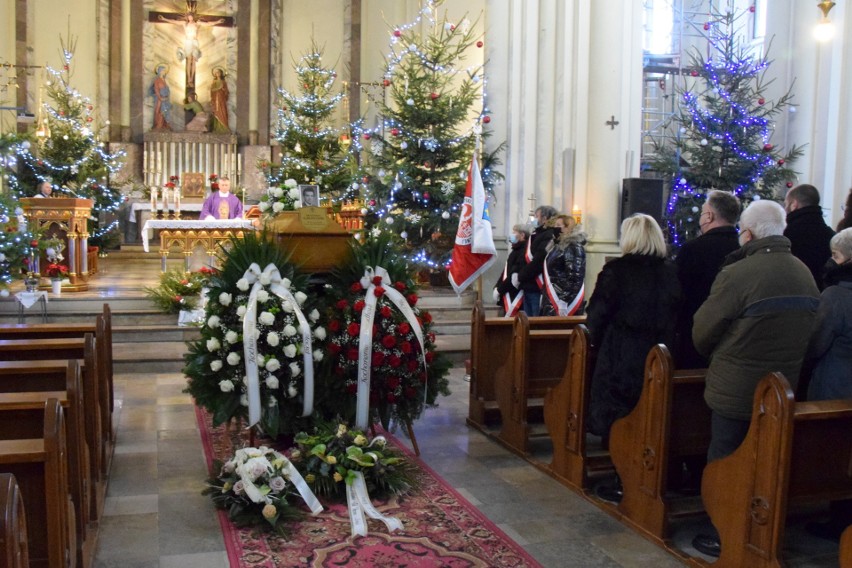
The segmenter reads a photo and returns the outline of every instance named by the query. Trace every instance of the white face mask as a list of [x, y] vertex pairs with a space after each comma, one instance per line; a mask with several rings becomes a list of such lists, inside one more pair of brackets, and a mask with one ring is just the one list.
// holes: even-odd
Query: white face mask
[[508, 242], [512, 244], [516, 244], [518, 241], [518, 239], [516, 235], [514, 234], [512, 234], [508, 236]]
[[533, 218], [530, 222], [531, 227], [534, 229], [539, 227], [539, 221], [537, 218]]

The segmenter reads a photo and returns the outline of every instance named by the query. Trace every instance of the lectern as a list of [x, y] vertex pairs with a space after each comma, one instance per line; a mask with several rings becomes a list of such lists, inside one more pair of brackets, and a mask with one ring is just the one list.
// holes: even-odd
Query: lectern
[[87, 225], [93, 203], [91, 199], [67, 198], [22, 198], [20, 202], [28, 222], [28, 226], [44, 234], [65, 240], [66, 244], [64, 254], [69, 270], [70, 286], [63, 286], [63, 291], [83, 291], [88, 289], [88, 240], [89, 236]]

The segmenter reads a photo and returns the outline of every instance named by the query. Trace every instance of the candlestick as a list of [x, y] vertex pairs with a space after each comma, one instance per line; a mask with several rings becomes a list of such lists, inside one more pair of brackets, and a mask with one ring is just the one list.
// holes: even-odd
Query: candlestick
[[176, 188], [175, 191], [175, 219], [180, 219], [180, 190]]
[[156, 218], [157, 205], [157, 186], [151, 186], [150, 189], [151, 199], [150, 197], [151, 205], [151, 212], [152, 218]]
[[169, 189], [165, 186], [162, 191], [162, 199], [163, 219], [168, 219], [168, 193]]

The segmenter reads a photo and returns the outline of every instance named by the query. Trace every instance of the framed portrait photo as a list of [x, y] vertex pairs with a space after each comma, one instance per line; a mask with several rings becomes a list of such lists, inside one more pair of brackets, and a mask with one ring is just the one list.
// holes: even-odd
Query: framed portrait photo
[[319, 207], [320, 199], [319, 185], [299, 185], [300, 197], [302, 207]]

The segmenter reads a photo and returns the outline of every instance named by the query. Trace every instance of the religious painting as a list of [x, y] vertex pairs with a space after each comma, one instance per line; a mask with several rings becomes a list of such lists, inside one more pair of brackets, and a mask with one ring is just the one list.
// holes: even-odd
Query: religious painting
[[300, 199], [303, 207], [314, 207], [319, 206], [320, 198], [319, 186], [315, 185], [299, 185]]
[[[237, 68], [237, 32], [233, 15], [216, 11], [231, 5], [210, 1], [145, 0], [146, 20], [142, 23], [146, 97], [143, 115], [145, 130], [182, 132], [188, 129], [194, 132], [215, 131], [219, 133], [232, 132], [235, 113], [235, 102], [229, 94], [235, 92], [235, 76]], [[193, 122], [199, 116], [204, 117]]]
[[182, 193], [182, 197], [186, 199], [195, 198], [203, 199], [205, 196], [205, 177], [204, 173], [184, 173], [183, 176]]

